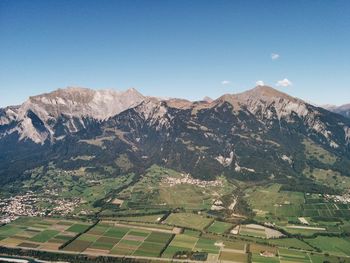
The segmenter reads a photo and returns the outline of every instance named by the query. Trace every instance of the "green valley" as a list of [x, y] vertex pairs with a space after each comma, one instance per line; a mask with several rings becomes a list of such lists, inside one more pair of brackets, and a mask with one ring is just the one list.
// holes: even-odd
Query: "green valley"
[[[10, 201], [9, 205], [22, 204], [33, 213], [33, 217], [8, 215], [11, 222], [0, 227], [0, 245], [10, 254], [18, 248], [23, 249], [24, 255], [31, 256], [35, 251], [48, 250], [74, 256], [84, 255], [90, 257], [97, 255], [107, 257], [111, 259], [125, 257], [131, 260], [149, 260], [153, 258], [160, 258], [165, 262], [172, 259], [185, 260], [248, 262], [324, 262], [349, 262], [350, 253], [347, 249], [350, 245], [348, 234], [350, 230], [350, 207], [337, 195], [297, 192], [285, 190], [282, 183], [253, 184], [235, 180], [229, 180], [223, 175], [212, 181], [203, 181], [175, 171], [157, 166], [152, 166], [146, 173], [138, 177], [133, 174], [122, 176], [101, 178], [101, 176], [83, 169], [79, 171], [64, 172], [53, 167], [45, 172], [38, 170], [32, 172], [32, 176], [23, 182], [23, 187], [31, 190], [31, 195], [13, 200], [4, 198], [4, 202]], [[56, 200], [76, 198], [80, 200], [75, 206], [62, 212], [55, 207], [53, 202], [46, 204], [44, 198]]]

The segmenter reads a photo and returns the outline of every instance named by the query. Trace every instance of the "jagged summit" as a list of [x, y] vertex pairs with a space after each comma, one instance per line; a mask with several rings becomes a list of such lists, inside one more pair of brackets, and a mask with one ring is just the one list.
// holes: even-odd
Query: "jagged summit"
[[170, 108], [174, 108], [178, 110], [191, 110], [192, 114], [204, 110], [215, 109], [229, 102], [233, 107], [233, 111], [237, 114], [241, 111], [254, 115], [261, 120], [272, 120], [292, 122], [296, 121], [296, 116], [301, 119], [307, 118], [310, 127], [316, 131], [323, 133], [327, 137], [327, 128], [323, 121], [318, 120], [320, 114], [319, 109], [301, 100], [268, 86], [258, 86], [250, 90], [237, 94], [226, 94], [213, 101], [208, 99], [194, 102], [188, 100], [175, 98], [163, 99], [144, 96], [135, 89], [131, 88], [125, 91], [107, 90], [95, 90], [79, 87], [69, 87], [31, 97], [21, 105], [17, 107], [8, 107], [0, 110], [0, 138], [13, 134], [18, 134], [20, 140], [29, 139], [36, 143], [43, 143], [48, 140], [53, 141], [64, 138], [67, 134], [71, 134], [86, 128], [89, 120], [104, 121], [144, 102], [140, 109], [145, 116], [153, 116], [152, 112], [161, 111], [159, 117]]

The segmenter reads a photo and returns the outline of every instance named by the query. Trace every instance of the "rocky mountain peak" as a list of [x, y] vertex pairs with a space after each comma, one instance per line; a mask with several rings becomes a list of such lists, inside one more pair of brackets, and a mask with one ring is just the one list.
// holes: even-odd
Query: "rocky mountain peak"
[[60, 88], [49, 93], [46, 93], [30, 97], [29, 100], [38, 102], [42, 101], [44, 103], [48, 103], [50, 99], [51, 100], [54, 100], [59, 98], [67, 100], [72, 100], [78, 102], [88, 102], [90, 98], [91, 99], [92, 99], [94, 94], [94, 90], [86, 88], [80, 87], [74, 87], [70, 86], [66, 88]]
[[215, 101], [217, 103], [227, 102], [231, 104], [236, 111], [246, 107], [250, 112], [255, 114], [257, 111], [261, 111], [265, 112], [271, 109], [271, 107], [275, 108], [279, 120], [281, 116], [289, 115], [293, 111], [303, 116], [307, 113], [307, 103], [302, 100], [293, 97], [287, 94], [268, 86], [258, 86], [252, 89], [241, 93], [235, 94], [226, 94], [222, 96]]
[[[154, 97], [145, 97], [133, 88], [125, 91], [105, 90], [93, 90], [76, 87], [71, 87], [32, 97], [18, 107], [11, 107], [0, 109], [0, 145], [6, 150], [0, 151], [0, 158], [6, 159], [3, 168], [5, 172], [8, 165], [17, 165], [11, 160], [29, 158], [28, 162], [23, 165], [23, 169], [54, 160], [59, 165], [79, 168], [81, 161], [77, 162], [75, 157], [88, 153], [96, 157], [88, 161], [88, 166], [114, 165], [118, 170], [119, 163], [115, 161], [117, 156], [125, 155], [136, 170], [143, 169], [153, 164], [158, 164], [194, 174], [199, 177], [209, 178], [225, 171], [240, 176], [256, 176], [294, 174], [300, 174], [303, 170], [294, 170], [293, 161], [303, 162], [305, 158], [298, 156], [306, 141], [339, 156], [350, 156], [350, 120], [310, 104], [267, 86], [260, 87], [238, 94], [225, 94], [213, 102], [199, 101], [193, 102], [188, 100], [171, 98], [166, 100]], [[27, 151], [40, 154], [39, 158], [33, 158]]]
[[[243, 111], [253, 115], [260, 121], [264, 123], [268, 127], [272, 129], [281, 127], [287, 123], [290, 125], [300, 125], [301, 122], [307, 129], [307, 135], [316, 134], [321, 137], [325, 145], [332, 148], [338, 148], [340, 144], [349, 141], [348, 130], [349, 124], [343, 120], [341, 120], [334, 116], [332, 118], [335, 123], [341, 127], [341, 132], [333, 130], [334, 127], [324, 120], [329, 117], [327, 112], [322, 111], [321, 109], [310, 104], [300, 99], [295, 98], [277, 90], [267, 86], [259, 86], [255, 88], [239, 94], [227, 94], [219, 98], [216, 103], [229, 102], [233, 107], [233, 111], [236, 112]], [[337, 138], [334, 134], [342, 134]]]
[[237, 94], [238, 98], [245, 100], [249, 99], [253, 100], [272, 101], [278, 100], [280, 99], [292, 101], [298, 100], [297, 99], [285, 93], [273, 88], [269, 86], [256, 86], [256, 87], [243, 93]]
[[247, 107], [255, 112], [254, 108], [260, 106], [264, 108], [271, 106], [273, 104], [277, 106], [282, 104], [291, 103], [304, 104], [304, 102], [275, 89], [271, 87], [267, 86], [258, 86], [252, 89], [241, 93], [235, 94], [226, 94], [220, 97], [213, 102], [217, 103], [228, 102], [233, 106], [234, 110], [239, 110], [243, 107], [249, 106]]
[[31, 97], [21, 105], [15, 111], [8, 109], [1, 114], [1, 123], [17, 122], [17, 126], [6, 134], [16, 132], [20, 135], [20, 140], [28, 138], [37, 143], [42, 143], [49, 138], [52, 140], [55, 134], [55, 126], [61, 123], [68, 132], [75, 132], [85, 127], [84, 119], [89, 118], [97, 120], [105, 120], [121, 112], [137, 105], [146, 98], [134, 88], [125, 91], [107, 90], [95, 90], [79, 87], [68, 87], [64, 89], [59, 89], [52, 92]]
[[141, 102], [145, 97], [135, 89], [129, 89], [125, 91], [107, 90], [94, 90], [86, 88], [76, 87], [68, 87], [64, 89], [59, 89], [52, 92], [31, 97], [20, 107], [26, 111], [30, 108], [46, 119], [44, 115], [52, 117], [57, 117], [63, 114], [68, 116], [87, 117], [91, 117], [97, 119], [105, 119], [115, 115], [124, 110]]

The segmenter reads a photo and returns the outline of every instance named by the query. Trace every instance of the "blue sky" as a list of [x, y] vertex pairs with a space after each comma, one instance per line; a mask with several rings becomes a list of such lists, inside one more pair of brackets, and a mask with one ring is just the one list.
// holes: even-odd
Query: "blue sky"
[[258, 80], [288, 93], [319, 104], [337, 104], [350, 103], [350, 1], [328, 0], [309, 1], [299, 0], [241, 0], [218, 1], [192, 0], [157, 0], [96, 1], [46, 0], [0, 0], [0, 106], [19, 104], [29, 96], [68, 86], [82, 86], [92, 88], [113, 88], [122, 90], [133, 86], [145, 95], [180, 97], [194, 100], [209, 96], [215, 98], [225, 93], [237, 93], [253, 87]]

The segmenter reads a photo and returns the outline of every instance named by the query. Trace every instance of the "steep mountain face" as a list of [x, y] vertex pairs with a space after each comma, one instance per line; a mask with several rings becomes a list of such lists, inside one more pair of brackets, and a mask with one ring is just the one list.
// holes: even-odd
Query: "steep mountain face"
[[350, 104], [346, 104], [341, 106], [328, 105], [324, 105], [323, 107], [328, 110], [342, 115], [348, 118], [350, 118]]
[[268, 87], [260, 86], [250, 91], [234, 96], [240, 105], [246, 108], [269, 127], [278, 127], [291, 129], [293, 127], [298, 128], [297, 132], [312, 138], [325, 147], [339, 148], [346, 152], [349, 141], [349, 124], [348, 120], [341, 118], [322, 109], [309, 104], [303, 101]]
[[[130, 159], [137, 159], [146, 166], [155, 163], [191, 173], [199, 177], [206, 177], [210, 178], [223, 172], [235, 175], [243, 175], [249, 177], [261, 177], [283, 175], [295, 175], [302, 172], [300, 167], [305, 166], [302, 153], [305, 148], [303, 142], [307, 139], [312, 141], [331, 152], [340, 156], [349, 156], [349, 121], [337, 115], [316, 107], [267, 87], [259, 87], [251, 91], [236, 95], [225, 95], [210, 103], [206, 102], [192, 103], [178, 100], [168, 101], [155, 101], [149, 100], [112, 118], [100, 126], [98, 135], [107, 138], [113, 134], [124, 134], [119, 139], [128, 145], [126, 154], [130, 155]], [[105, 147], [115, 148], [113, 143], [105, 142]], [[89, 138], [97, 138], [95, 134]]]
[[2, 128], [0, 131], [0, 138], [12, 134], [18, 136], [20, 141], [28, 139], [36, 143], [44, 144], [47, 140], [52, 141], [60, 139], [68, 133], [74, 133], [85, 127], [89, 119], [100, 120], [104, 120], [140, 103], [145, 98], [134, 89], [130, 89], [124, 92], [119, 92], [111, 90], [102, 90], [98, 91], [82, 88], [71, 87], [66, 89], [60, 89], [51, 93], [31, 97], [19, 107], [11, 107], [0, 110], [0, 124]]
[[[106, 166], [116, 174], [132, 171], [140, 173], [153, 164], [157, 164], [191, 174], [195, 177], [209, 179], [221, 174], [225, 174], [230, 177], [248, 180], [257, 180], [272, 178], [300, 177], [306, 168], [332, 169], [345, 174], [350, 156], [350, 120], [321, 108], [316, 107], [268, 87], [260, 86], [252, 90], [236, 95], [227, 94], [213, 101], [207, 100], [195, 102], [179, 99], [160, 100], [155, 98], [144, 97], [134, 91], [127, 91], [130, 101], [122, 106], [108, 105], [111, 97], [98, 100], [101, 104], [96, 103], [94, 92], [83, 90], [88, 94], [77, 98], [66, 95], [65, 106], [57, 110], [58, 99], [54, 100], [56, 104], [49, 100], [47, 95], [34, 100], [36, 107], [28, 107], [25, 115], [21, 114], [23, 106], [3, 109], [0, 113], [1, 126], [0, 153], [0, 177], [19, 176], [26, 170], [51, 162], [64, 169], [78, 169], [82, 167], [106, 173]], [[42, 144], [44, 137], [27, 136], [32, 140], [23, 140], [21, 136], [25, 133], [24, 119], [17, 116], [27, 116], [31, 124], [31, 134], [50, 134]], [[331, 163], [325, 162], [309, 153], [309, 147], [324, 152], [335, 160]], [[21, 123], [22, 131], [17, 138], [12, 136], [10, 131], [18, 128]], [[37, 108], [45, 109], [45, 115]]]

